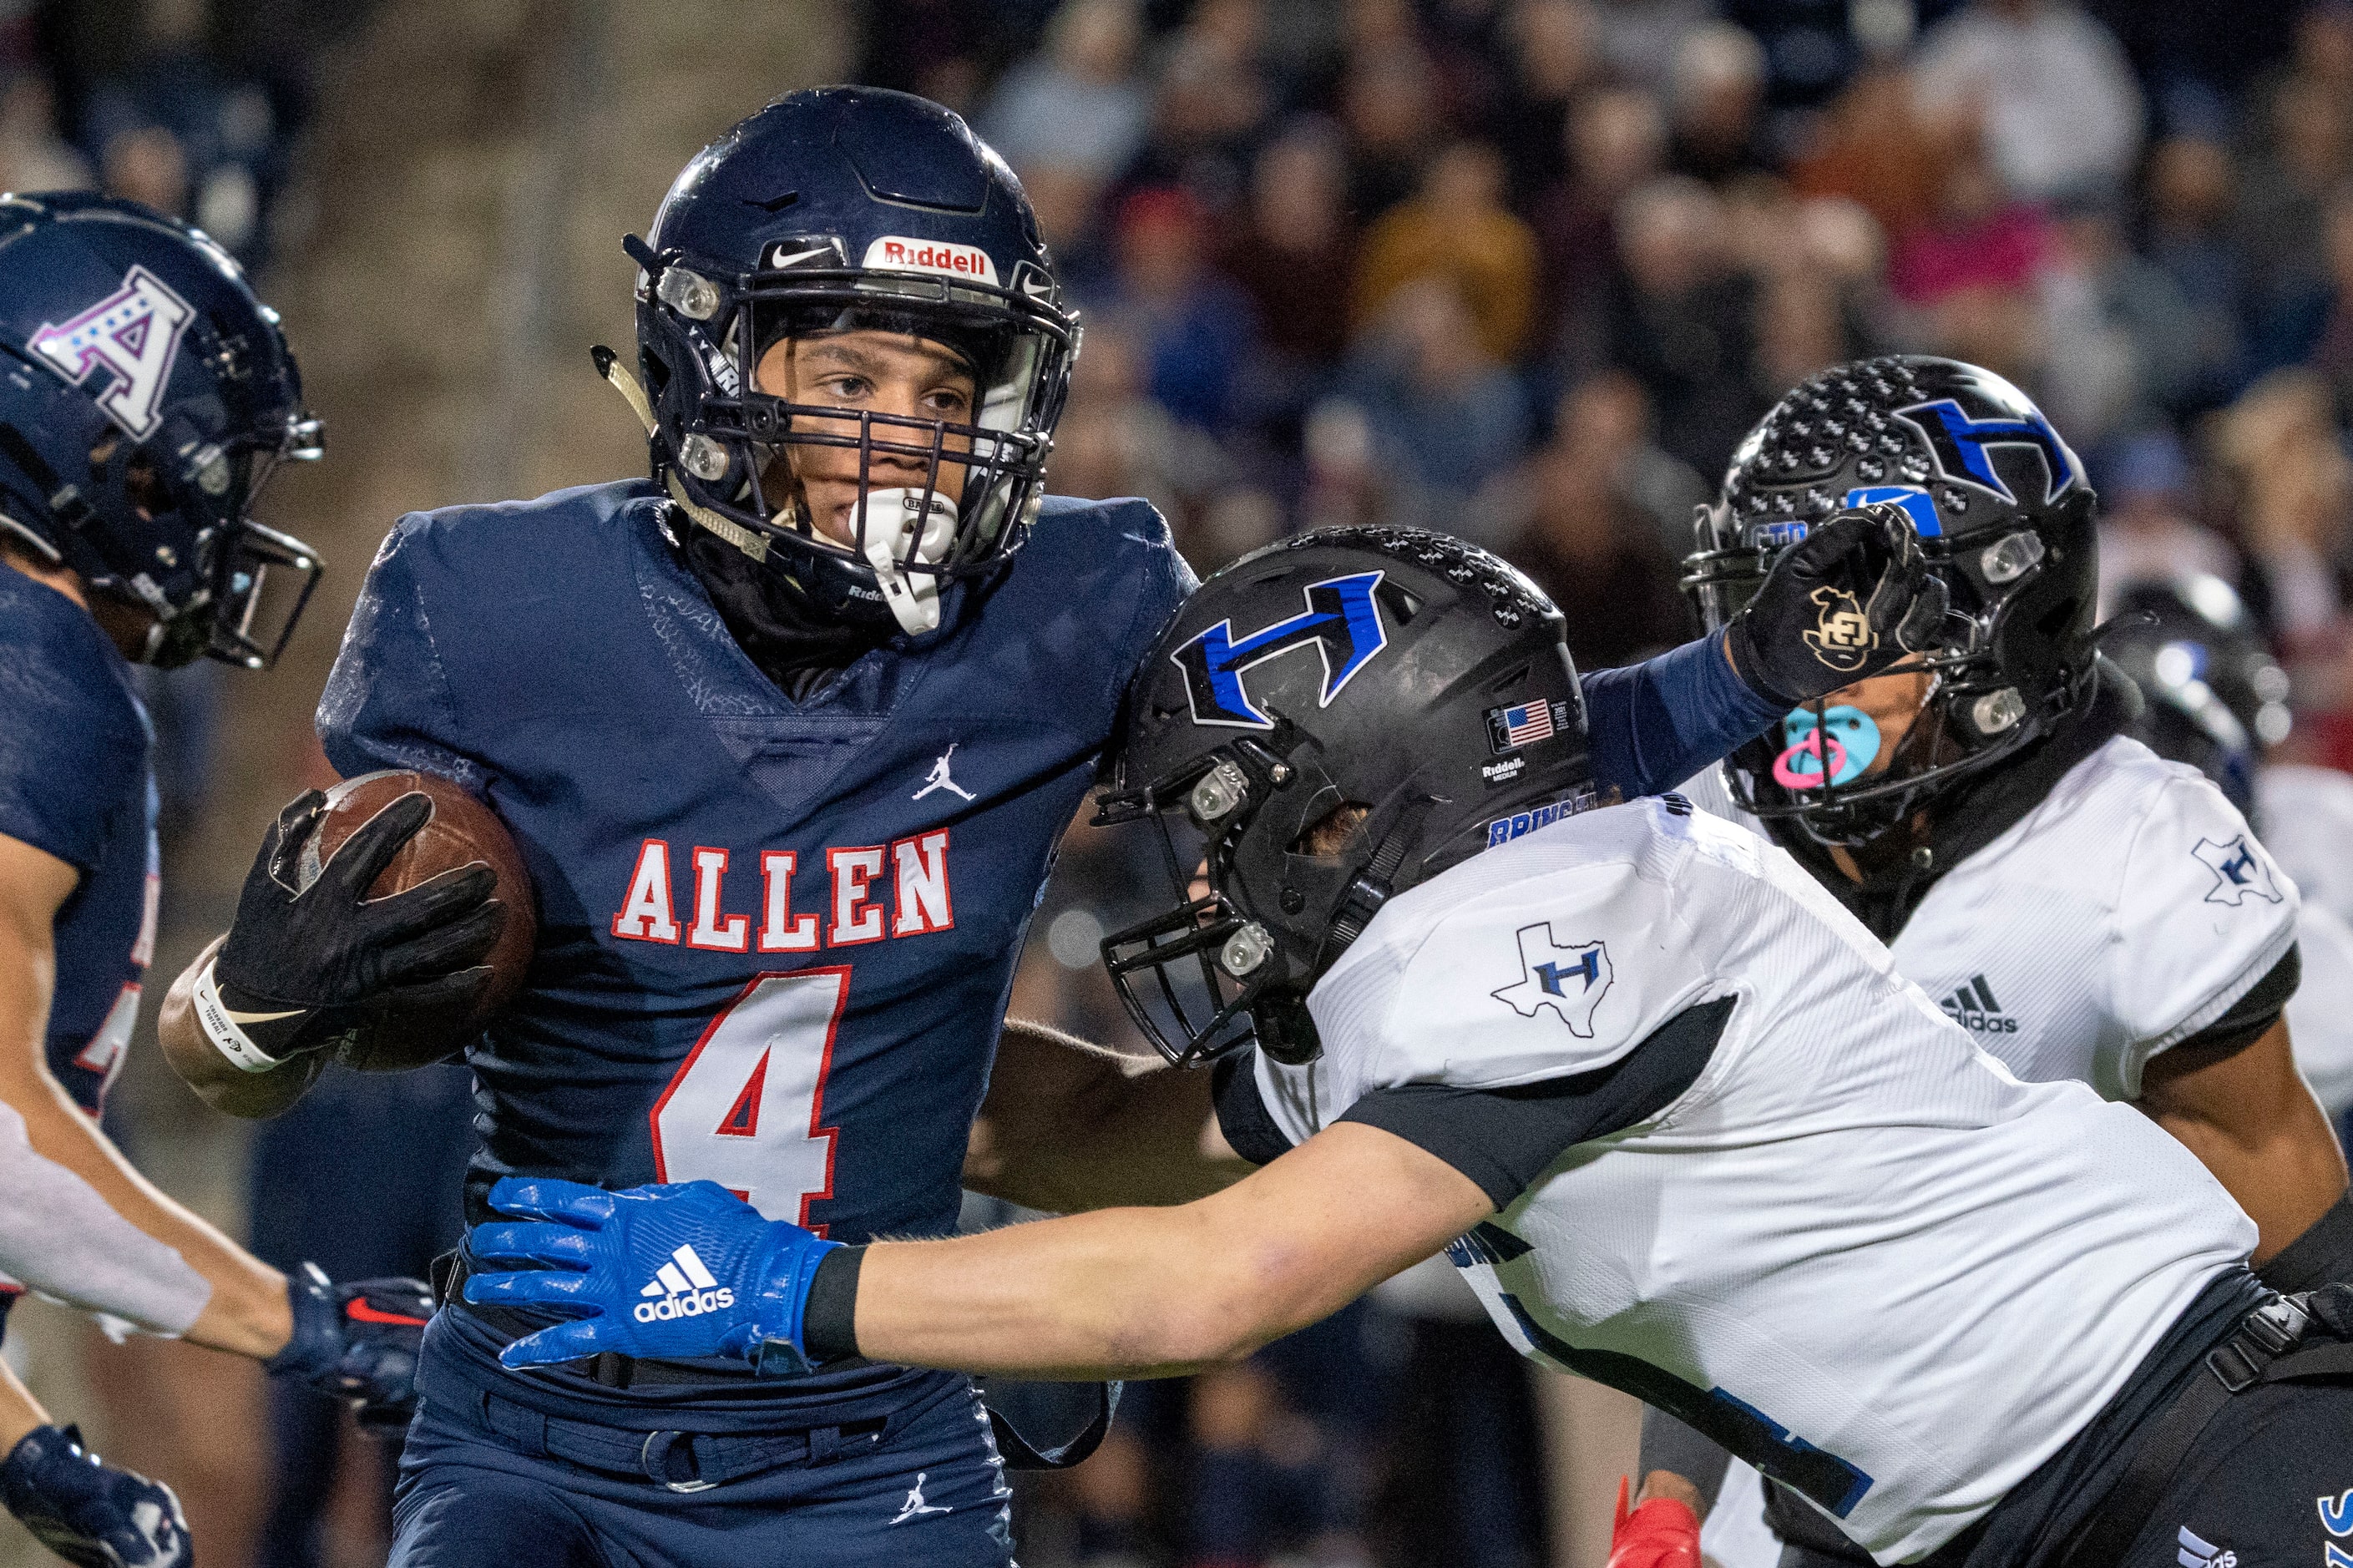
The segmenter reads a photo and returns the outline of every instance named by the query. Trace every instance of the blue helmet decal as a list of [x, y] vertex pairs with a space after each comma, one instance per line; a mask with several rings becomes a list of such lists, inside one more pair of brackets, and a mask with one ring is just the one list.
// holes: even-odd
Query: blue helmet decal
[[1324, 675], [1319, 704], [1327, 708], [1347, 682], [1386, 647], [1388, 637], [1373, 595], [1384, 574], [1377, 570], [1309, 584], [1303, 591], [1307, 610], [1237, 640], [1229, 619], [1218, 622], [1176, 648], [1169, 658], [1185, 672], [1193, 720], [1198, 724], [1271, 730], [1274, 722], [1251, 701], [1240, 679], [1245, 671], [1292, 650], [1313, 646], [1324, 662]]
[[1885, 485], [1850, 489], [1843, 497], [1842, 507], [1852, 508], [1872, 503], [1889, 503], [1899, 507], [1911, 521], [1916, 534], [1922, 537], [1939, 537], [1942, 533], [1941, 522], [1929, 494], [1921, 487], [1904, 485]]
[[2045, 492], [2038, 504], [2048, 504], [2075, 483], [2079, 476], [2071, 453], [2045, 416], [2030, 407], [2021, 417], [1972, 418], [1949, 396], [1900, 409], [1896, 414], [1915, 426], [1926, 438], [1941, 475], [1984, 489], [2016, 505], [2021, 503], [1993, 467], [1988, 448], [1999, 446], [2031, 446], [2042, 452], [2047, 473]]

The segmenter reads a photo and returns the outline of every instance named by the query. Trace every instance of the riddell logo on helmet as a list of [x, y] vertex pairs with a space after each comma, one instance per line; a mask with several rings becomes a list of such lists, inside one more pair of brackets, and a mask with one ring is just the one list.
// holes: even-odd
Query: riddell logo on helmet
[[862, 263], [867, 269], [925, 272], [976, 280], [994, 286], [999, 281], [990, 256], [979, 247], [886, 235], [871, 242]]

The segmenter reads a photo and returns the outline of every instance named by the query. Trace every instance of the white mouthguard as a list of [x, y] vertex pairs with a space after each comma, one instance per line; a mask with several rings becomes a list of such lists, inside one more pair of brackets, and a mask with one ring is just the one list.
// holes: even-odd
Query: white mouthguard
[[871, 489], [864, 498], [864, 553], [902, 629], [913, 635], [935, 630], [940, 621], [939, 576], [933, 573], [908, 574], [900, 567], [903, 560], [934, 564], [945, 559], [953, 544], [957, 519], [957, 505], [945, 495], [932, 490], [928, 517], [923, 515], [924, 489], [899, 488]]

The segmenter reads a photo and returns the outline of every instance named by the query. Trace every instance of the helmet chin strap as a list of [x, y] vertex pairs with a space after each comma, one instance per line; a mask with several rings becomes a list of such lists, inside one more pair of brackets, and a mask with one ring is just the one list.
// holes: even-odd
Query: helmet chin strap
[[[940, 623], [939, 578], [935, 573], [908, 574], [903, 563], [938, 563], [953, 547], [957, 516], [955, 501], [934, 489], [923, 488], [870, 489], [862, 499], [862, 552], [877, 577], [883, 597], [902, 629], [912, 635], [935, 630]], [[670, 500], [692, 523], [716, 535], [754, 561], [765, 563], [770, 548], [767, 537], [689, 499], [674, 469], [664, 476]], [[638, 381], [611, 349], [599, 344], [591, 353], [599, 375], [621, 395], [650, 438], [657, 438], [659, 427], [650, 401]]]

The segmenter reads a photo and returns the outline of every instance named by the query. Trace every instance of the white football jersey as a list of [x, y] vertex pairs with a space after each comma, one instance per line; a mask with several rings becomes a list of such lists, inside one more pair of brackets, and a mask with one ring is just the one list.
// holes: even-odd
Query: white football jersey
[[[2079, 1079], [2110, 1099], [2137, 1099], [2147, 1060], [2219, 1019], [2285, 954], [2297, 937], [2298, 891], [2219, 790], [2194, 769], [2159, 758], [2138, 741], [2116, 736], [2073, 766], [2043, 800], [1999, 837], [1941, 876], [1891, 945], [1899, 969], [2021, 1078], [2033, 1080]], [[1689, 786], [1698, 804], [1739, 821], [1714, 769]]]
[[1285, 1138], [1303, 1142], [1371, 1092], [1421, 1084], [1492, 1089], [1555, 1080], [1616, 1063], [1684, 1009], [1732, 997], [1728, 1018], [1697, 1079], [1647, 1122], [1567, 1148], [1514, 1200], [1451, 1249], [1507, 1339], [1527, 1354], [1653, 1398], [1664, 1384], [1744, 1426], [1767, 1472], [1794, 1478], [1848, 1535], [1884, 1563], [1918, 1557], [1957, 1534], [2091, 1420], [2200, 1289], [2251, 1250], [2254, 1228], [2198, 1162], [2147, 1118], [2069, 1083], [2025, 1084], [1956, 1028], [1875, 940], [1788, 855], [1748, 832], [1669, 800], [1648, 799], [1559, 820], [1393, 899], [1309, 996], [1324, 1052], [1300, 1068], [1257, 1058], [1258, 1094]]
[[2306, 902], [2325, 907], [2340, 919], [2353, 924], [2353, 776], [2328, 767], [2297, 764], [2263, 766], [2256, 778], [2256, 811], [2264, 842], [2299, 889]]

